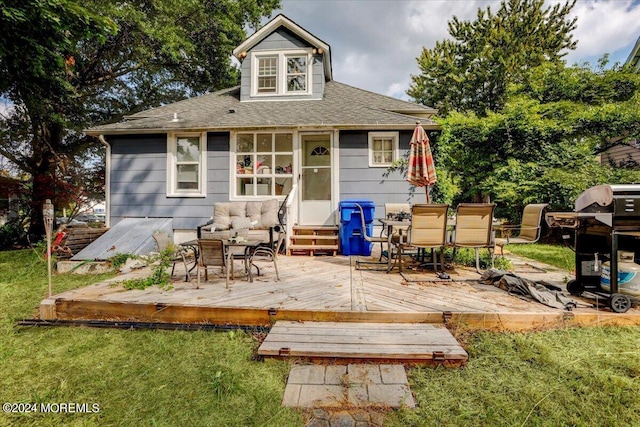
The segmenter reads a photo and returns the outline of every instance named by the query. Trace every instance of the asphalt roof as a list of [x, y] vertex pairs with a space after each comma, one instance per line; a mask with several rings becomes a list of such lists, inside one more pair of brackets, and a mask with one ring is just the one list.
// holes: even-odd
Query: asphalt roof
[[93, 135], [102, 134], [143, 133], [188, 130], [220, 130], [270, 128], [361, 129], [412, 129], [419, 120], [425, 129], [441, 128], [429, 117], [437, 112], [431, 108], [364, 90], [334, 81], [330, 81], [325, 84], [324, 98], [315, 100], [288, 100], [240, 101], [240, 86], [184, 100], [131, 115], [121, 122], [102, 125], [89, 128], [86, 132]]

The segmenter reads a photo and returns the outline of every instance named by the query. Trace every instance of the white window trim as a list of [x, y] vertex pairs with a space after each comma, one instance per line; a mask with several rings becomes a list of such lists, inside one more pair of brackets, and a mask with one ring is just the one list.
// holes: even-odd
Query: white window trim
[[[251, 97], [257, 97], [291, 96], [308, 95], [312, 94], [313, 74], [313, 57], [310, 49], [303, 49], [299, 50], [275, 51], [260, 51], [251, 53]], [[306, 86], [306, 91], [287, 91], [287, 57], [300, 57], [305, 55], [307, 59]], [[276, 91], [269, 93], [258, 93], [258, 59], [262, 57], [277, 57], [276, 86]]]
[[373, 147], [374, 143], [374, 139], [379, 138], [393, 138], [393, 154], [394, 156], [393, 161], [399, 160], [399, 132], [369, 132], [368, 137], [368, 147], [369, 167], [376, 167], [385, 168], [391, 166], [392, 162], [390, 163], [374, 163], [374, 152]]
[[[178, 133], [169, 133], [167, 137], [167, 197], [179, 197], [183, 198], [198, 197], [206, 197], [207, 172], [207, 136], [206, 132], [180, 132]], [[199, 175], [199, 190], [180, 190], [176, 189], [176, 182], [177, 178], [176, 169], [176, 161], [177, 141], [178, 137], [199, 137], [200, 144]]]

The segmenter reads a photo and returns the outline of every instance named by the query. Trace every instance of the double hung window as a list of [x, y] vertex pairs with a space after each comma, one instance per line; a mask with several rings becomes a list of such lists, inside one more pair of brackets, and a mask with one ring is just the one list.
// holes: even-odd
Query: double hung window
[[206, 166], [206, 133], [187, 133], [183, 134], [170, 134], [168, 140], [168, 152], [167, 169], [168, 173], [167, 186], [167, 195], [175, 197], [204, 197], [206, 194], [205, 176]]

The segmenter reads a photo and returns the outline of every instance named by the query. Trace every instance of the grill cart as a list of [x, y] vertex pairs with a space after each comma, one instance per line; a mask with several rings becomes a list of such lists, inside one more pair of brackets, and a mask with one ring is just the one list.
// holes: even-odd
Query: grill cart
[[622, 313], [627, 311], [640, 295], [640, 185], [601, 185], [587, 189], [575, 200], [575, 212], [550, 212], [546, 214], [546, 221], [551, 228], [562, 228], [563, 238], [570, 239], [569, 231], [573, 232], [576, 270], [576, 278], [567, 282], [567, 289], [572, 295], [583, 296], [598, 300], [604, 300], [613, 312]]

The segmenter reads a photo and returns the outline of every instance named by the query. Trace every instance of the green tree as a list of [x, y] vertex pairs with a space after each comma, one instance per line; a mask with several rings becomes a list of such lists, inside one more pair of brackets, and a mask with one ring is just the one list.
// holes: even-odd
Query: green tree
[[596, 153], [621, 137], [640, 138], [640, 75], [619, 67], [592, 70], [588, 65], [568, 67], [562, 65], [546, 64], [531, 71], [524, 83], [510, 86], [504, 108], [498, 112], [490, 112], [485, 118], [473, 114], [451, 113], [443, 122], [443, 133], [438, 142], [449, 155], [442, 159], [443, 165], [456, 179], [461, 191], [460, 200], [489, 199], [496, 202], [502, 210], [498, 214], [514, 218], [528, 202], [549, 202], [553, 209], [572, 209], [576, 197], [589, 186], [607, 183], [640, 183], [640, 170], [601, 166]]
[[238, 71], [231, 61], [231, 50], [244, 39], [246, 26], [257, 26], [261, 18], [280, 5], [278, 0], [86, 0], [0, 0], [2, 33], [0, 37], [0, 96], [8, 99], [15, 105], [11, 113], [0, 119], [0, 153], [32, 177], [30, 233], [41, 236], [43, 230], [41, 207], [45, 198], [60, 200], [69, 176], [83, 176], [77, 172], [100, 151], [98, 142], [83, 135], [81, 130], [93, 124], [116, 120], [127, 114], [237, 83]]
[[476, 21], [463, 21], [454, 16], [448, 24], [451, 40], [438, 41], [433, 49], [424, 48], [417, 60], [421, 74], [412, 77], [412, 83], [407, 93], [417, 102], [438, 108], [443, 115], [450, 111], [472, 111], [483, 117], [488, 111], [499, 111], [505, 103], [508, 84], [521, 82], [527, 75], [528, 70], [548, 62], [560, 63], [567, 50], [576, 48], [571, 33], [575, 28], [576, 18], [568, 17], [576, 0], [556, 4], [545, 8], [545, 0], [504, 0], [494, 14], [489, 7], [485, 10], [478, 9]]

